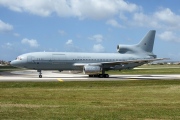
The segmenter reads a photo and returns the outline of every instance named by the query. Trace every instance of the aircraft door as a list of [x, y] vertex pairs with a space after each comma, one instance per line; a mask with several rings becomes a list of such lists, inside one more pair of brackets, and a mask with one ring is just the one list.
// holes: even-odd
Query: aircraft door
[[27, 61], [28, 63], [32, 62], [32, 56], [27, 56]]

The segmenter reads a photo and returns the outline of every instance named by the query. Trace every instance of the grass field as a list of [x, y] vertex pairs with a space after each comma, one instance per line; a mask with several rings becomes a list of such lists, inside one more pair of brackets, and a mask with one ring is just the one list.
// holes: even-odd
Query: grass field
[[126, 70], [119, 71], [117, 70], [108, 71], [105, 73], [112, 74], [123, 74], [121, 75], [128, 74], [180, 74], [180, 68], [163, 68], [165, 69], [160, 68], [158, 69], [140, 69]]
[[22, 119], [75, 119], [79, 120], [84, 119], [106, 120], [135, 119], [144, 119], [148, 120], [157, 119], [172, 119], [176, 120], [180, 119], [180, 80], [151, 80], [135, 81], [105, 81], [97, 82], [99, 81], [89, 82], [0, 82], [0, 119], [13, 119], [17, 120]]
[[[176, 120], [180, 119], [180, 80], [133, 80], [129, 81], [106, 81], [82, 82], [78, 81], [74, 82], [0, 82], [0, 119], [16, 119], [14, 120], [25, 119], [75, 119], [79, 120], [84, 119], [106, 120], [135, 119], [144, 119], [148, 120], [161, 119], [172, 119]], [[153, 68], [151, 69], [136, 69], [132, 70], [112, 71], [106, 72], [109, 74], [180, 74], [180, 65], [145, 65], [138, 68]], [[21, 70], [10, 66], [0, 66], [0, 72], [3, 72], [15, 70]]]
[[11, 71], [16, 70], [20, 70], [20, 69], [15, 67], [9, 66], [0, 66], [0, 72]]
[[124, 70], [120, 71], [116, 70], [109, 71], [106, 73], [111, 74], [180, 74], [180, 65], [144, 65], [142, 66], [141, 66], [131, 70]]

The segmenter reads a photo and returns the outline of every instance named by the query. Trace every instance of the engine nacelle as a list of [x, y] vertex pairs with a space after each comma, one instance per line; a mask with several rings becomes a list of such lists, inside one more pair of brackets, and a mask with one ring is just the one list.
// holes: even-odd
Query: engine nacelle
[[103, 69], [99, 66], [91, 66], [87, 65], [85, 66], [84, 66], [83, 70], [84, 74], [93, 75], [97, 74], [101, 74], [102, 70]]
[[134, 50], [133, 51], [134, 48], [132, 46], [128, 45], [117, 45], [117, 52], [124, 54], [125, 53], [129, 52], [133, 52]]

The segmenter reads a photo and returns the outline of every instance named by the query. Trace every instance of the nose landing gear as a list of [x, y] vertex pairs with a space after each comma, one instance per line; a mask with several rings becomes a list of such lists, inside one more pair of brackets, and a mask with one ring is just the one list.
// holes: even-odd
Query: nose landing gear
[[38, 73], [39, 71], [39, 78], [42, 78], [42, 74], [41, 70], [37, 70]]
[[42, 75], [39, 75], [39, 78], [42, 78]]

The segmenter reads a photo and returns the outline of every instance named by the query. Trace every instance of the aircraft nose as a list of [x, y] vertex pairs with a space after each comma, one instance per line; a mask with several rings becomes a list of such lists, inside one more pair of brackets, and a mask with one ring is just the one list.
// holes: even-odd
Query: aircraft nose
[[10, 62], [10, 65], [16, 67], [21, 67], [21, 62], [14, 60]]

